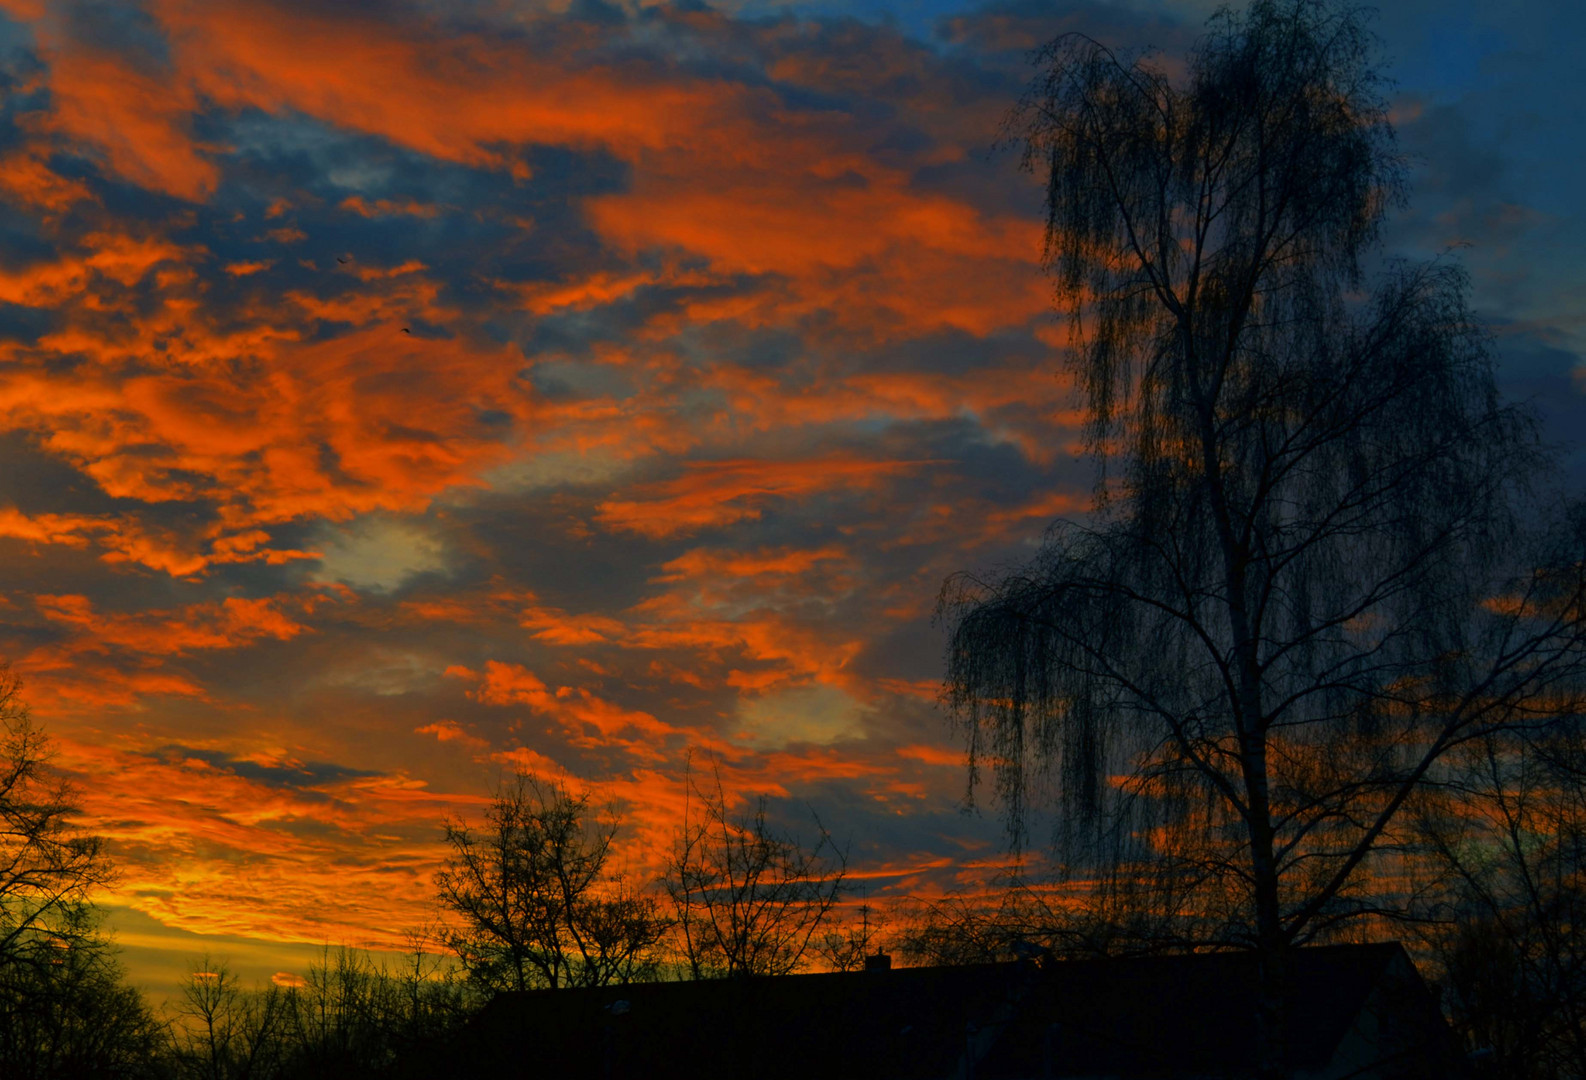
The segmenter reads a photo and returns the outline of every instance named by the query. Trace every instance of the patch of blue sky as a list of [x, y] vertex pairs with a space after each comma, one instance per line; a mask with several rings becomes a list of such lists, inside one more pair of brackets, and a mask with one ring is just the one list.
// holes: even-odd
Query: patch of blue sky
[[718, 5], [749, 17], [793, 14], [807, 18], [849, 18], [875, 25], [893, 25], [919, 41], [933, 41], [938, 23], [945, 17], [964, 13], [988, 6], [956, 0], [739, 0]]

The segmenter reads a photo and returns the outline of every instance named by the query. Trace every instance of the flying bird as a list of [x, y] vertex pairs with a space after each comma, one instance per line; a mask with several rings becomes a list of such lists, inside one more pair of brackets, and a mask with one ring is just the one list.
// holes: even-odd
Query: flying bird
[[338, 256], [336, 261], [341, 264], [346, 264], [351, 261], [349, 258]]
[[402, 333], [411, 335], [411, 331], [409, 327], [404, 327], [400, 329]]

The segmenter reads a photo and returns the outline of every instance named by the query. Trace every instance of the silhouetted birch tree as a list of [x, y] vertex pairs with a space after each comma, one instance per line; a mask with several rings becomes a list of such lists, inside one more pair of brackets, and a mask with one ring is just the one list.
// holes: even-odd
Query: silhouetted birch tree
[[972, 789], [987, 762], [1017, 838], [1039, 791], [1055, 793], [1059, 849], [1070, 864], [1172, 876], [1195, 887], [1192, 938], [1260, 952], [1261, 1014], [1252, 1027], [1265, 1077], [1286, 1075], [1287, 951], [1330, 926], [1378, 906], [1362, 886], [1375, 856], [1394, 841], [1405, 806], [1453, 748], [1494, 731], [1544, 723], [1578, 705], [1583, 633], [1581, 518], [1539, 497], [1551, 468], [1530, 413], [1500, 399], [1487, 337], [1467, 309], [1465, 276], [1447, 261], [1362, 271], [1403, 180], [1370, 37], [1359, 11], [1313, 0], [1260, 0], [1214, 17], [1181, 76], [1077, 34], [1059, 38], [1040, 56], [1044, 72], [1011, 121], [1027, 165], [1047, 179], [1047, 257], [1074, 336], [1065, 361], [1086, 406], [1099, 477], [1091, 518], [1055, 523], [1032, 564], [989, 582], [960, 575], [945, 584], [941, 609], [951, 628], [944, 695], [967, 734]]

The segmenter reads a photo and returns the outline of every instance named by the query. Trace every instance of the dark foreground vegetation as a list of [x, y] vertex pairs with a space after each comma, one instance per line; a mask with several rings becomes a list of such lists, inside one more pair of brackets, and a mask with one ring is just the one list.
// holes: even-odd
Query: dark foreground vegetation
[[[0, 1075], [13, 1078], [109, 1076], [298, 1077], [378, 1075], [503, 991], [780, 975], [813, 968], [849, 970], [880, 949], [915, 964], [956, 964], [1046, 952], [1063, 958], [1242, 949], [1256, 956], [1257, 1002], [1233, 1023], [1264, 1080], [1286, 1078], [1296, 949], [1318, 942], [1395, 938], [1408, 942], [1480, 1072], [1507, 1080], [1586, 1077], [1586, 511], [1563, 490], [1533, 414], [1499, 395], [1489, 338], [1468, 308], [1466, 278], [1452, 262], [1394, 263], [1377, 250], [1379, 227], [1406, 187], [1371, 37], [1361, 11], [1315, 0], [1258, 0], [1215, 17], [1182, 71], [1070, 34], [1040, 54], [1041, 74], [1007, 131], [1047, 188], [1049, 264], [1074, 334], [1064, 359], [1089, 417], [1098, 498], [1085, 520], [1056, 522], [1033, 563], [994, 579], [956, 578], [943, 591], [941, 613], [949, 631], [945, 699], [967, 741], [971, 794], [986, 766], [1016, 850], [1052, 851], [982, 893], [876, 906], [852, 903], [845, 850], [817, 821], [791, 832], [770, 807], [696, 775], [660, 881], [625, 880], [611, 860], [621, 821], [586, 792], [527, 775], [503, 784], [483, 822], [446, 824], [449, 858], [438, 876], [437, 948], [396, 969], [349, 950], [328, 953], [298, 987], [241, 988], [223, 965], [203, 961], [163, 1014], [126, 987], [88, 901], [113, 876], [101, 848], [71, 828], [72, 794], [51, 778], [45, 742], [5, 681], [0, 777]], [[1052, 845], [1031, 843], [1040, 822], [1052, 823]]]
[[[975, 895], [855, 903], [841, 850], [815, 822], [805, 839], [773, 827], [763, 800], [736, 815], [714, 777], [677, 835], [662, 880], [633, 887], [610, 873], [609, 856], [621, 822], [587, 795], [530, 775], [505, 783], [479, 826], [446, 825], [454, 853], [437, 879], [439, 928], [413, 935], [405, 956], [326, 947], [321, 959], [290, 984], [245, 985], [220, 958], [194, 957], [192, 973], [157, 1005], [125, 983], [112, 942], [96, 930], [86, 891], [113, 877], [101, 851], [70, 828], [71, 793], [49, 778], [46, 742], [18, 704], [14, 678], [5, 697], [4, 800], [7, 875], [0, 883], [0, 1075], [18, 1080], [108, 1077], [222, 1080], [402, 1076], [404, 1064], [431, 1054], [499, 992], [862, 969], [866, 957], [883, 952], [905, 965], [952, 966], [1048, 956], [1079, 961], [1193, 950], [1197, 920], [1149, 880], [1076, 883], [1067, 875], [1039, 872], [1035, 859]], [[1415, 807], [1405, 875], [1381, 894], [1377, 918], [1341, 924], [1311, 941], [1348, 941], [1395, 935], [1407, 942], [1482, 1076], [1519, 1080], [1586, 1077], [1586, 951], [1573, 931], [1586, 909], [1586, 734], [1579, 725], [1558, 725], [1514, 754], [1487, 742], [1461, 755], [1462, 770]]]

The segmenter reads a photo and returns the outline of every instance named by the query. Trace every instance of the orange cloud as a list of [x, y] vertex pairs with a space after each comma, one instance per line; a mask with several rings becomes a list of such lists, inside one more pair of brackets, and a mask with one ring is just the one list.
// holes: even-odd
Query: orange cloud
[[26, 307], [54, 307], [102, 285], [127, 287], [137, 284], [164, 263], [185, 261], [201, 253], [202, 249], [180, 246], [162, 238], [101, 231], [83, 237], [78, 250], [64, 254], [54, 261], [36, 263], [18, 270], [0, 269], [0, 300]]
[[935, 745], [922, 744], [899, 747], [895, 752], [898, 756], [919, 761], [927, 765], [963, 768], [965, 760], [964, 753], [958, 749]]
[[[440, 820], [478, 811], [484, 795], [441, 796], [398, 774], [317, 780], [304, 772], [301, 785], [268, 783], [204, 758], [142, 753], [121, 746], [57, 738], [61, 764], [78, 780], [85, 811], [83, 826], [106, 839], [122, 877], [113, 898], [175, 927], [203, 933], [236, 934], [281, 941], [319, 940], [399, 948], [404, 931], [424, 924], [432, 912], [431, 875], [441, 855]], [[275, 755], [269, 761], [293, 776], [295, 763]]]
[[0, 536], [40, 543], [61, 544], [77, 547], [86, 545], [89, 535], [112, 530], [115, 526], [108, 520], [85, 515], [57, 514], [26, 515], [14, 508], [0, 508]]
[[[1026, 323], [1047, 310], [1046, 288], [1034, 271], [1041, 225], [1029, 215], [991, 214], [953, 196], [919, 189], [911, 170], [962, 157], [962, 145], [940, 142], [899, 163], [875, 152], [868, 127], [843, 111], [793, 108], [770, 86], [695, 76], [659, 61], [600, 62], [598, 30], [543, 22], [536, 28], [559, 35], [561, 48], [535, 48], [524, 38], [443, 29], [423, 19], [374, 18], [362, 9], [282, 9], [266, 0], [163, 0], [151, 9], [172, 45], [171, 70], [154, 77], [57, 33], [49, 46], [52, 110], [38, 122], [60, 136], [98, 148], [110, 168], [132, 181], [193, 200], [207, 196], [217, 179], [212, 150], [196, 144], [189, 129], [201, 101], [229, 110], [295, 111], [445, 160], [528, 175], [514, 147], [535, 144], [604, 149], [635, 166], [632, 189], [588, 200], [590, 219], [614, 247], [629, 253], [683, 251], [720, 273], [771, 276], [778, 280], [743, 309], [736, 298], [693, 307], [691, 317], [767, 318], [815, 314], [872, 333], [880, 322], [908, 335], [949, 327], [980, 334]], [[361, 214], [423, 213], [422, 203], [351, 196], [341, 205]], [[785, 51], [769, 70], [790, 85], [830, 85]], [[971, 134], [939, 119], [954, 103], [943, 101], [909, 116], [944, 137]], [[665, 13], [683, 33], [730, 35], [728, 25]], [[880, 90], [885, 72], [869, 86], [847, 79], [854, 93]], [[895, 64], [920, 66], [924, 54], [916, 50]]]
[[443, 720], [415, 728], [415, 734], [431, 735], [440, 743], [454, 742], [466, 748], [478, 750], [488, 747], [488, 741], [469, 734], [455, 721]]
[[[829, 43], [800, 22], [743, 23], [716, 12], [650, 8], [623, 27], [531, 13], [503, 32], [447, 24], [442, 9], [233, 0], [154, 0], [140, 8], [165, 54], [136, 60], [72, 34], [69, 6], [11, 3], [35, 27], [41, 68], [20, 143], [0, 161], [0, 190], [33, 219], [41, 244], [0, 267], [0, 300], [30, 308], [38, 327], [0, 343], [0, 425], [90, 482], [59, 493], [23, 488], [0, 522], [23, 575], [0, 600], [31, 698], [72, 743], [68, 757], [141, 911], [189, 928], [301, 939], [386, 940], [429, 915], [441, 817], [479, 813], [491, 776], [515, 767], [597, 786], [624, 810], [635, 880], [647, 880], [681, 813], [688, 748], [711, 750], [736, 798], [842, 787], [865, 812], [890, 816], [953, 804], [955, 754], [934, 744], [933, 685], [890, 657], [924, 619], [942, 575], [1038, 531], [1045, 517], [1082, 506], [1072, 493], [982, 485], [954, 449], [966, 439], [1044, 469], [1070, 450], [1064, 383], [1045, 369], [1063, 337], [1040, 323], [1039, 220], [961, 180], [967, 149], [990, 132], [984, 90], [946, 76], [938, 53], [885, 29], [850, 27]], [[448, 557], [389, 590], [303, 586], [298, 561], [334, 558], [365, 517], [435, 538]], [[338, 130], [395, 146], [392, 168], [304, 176], [249, 147], [256, 130]], [[543, 147], [568, 148], [616, 178], [561, 194]], [[957, 864], [912, 852], [865, 872], [922, 888]], [[198, 140], [238, 119], [236, 147]], [[457, 165], [501, 174], [462, 188]], [[302, 763], [328, 758], [360, 766], [316, 771]], [[128, 199], [117, 181], [167, 197]], [[445, 170], [407, 167], [424, 154]]]
[[625, 709], [582, 688], [564, 686], [553, 690], [523, 666], [489, 660], [482, 675], [461, 667], [448, 668], [446, 673], [450, 676], [480, 680], [481, 685], [469, 695], [486, 704], [503, 706], [521, 704], [559, 724], [578, 745], [622, 748], [642, 757], [659, 758], [660, 753], [654, 744], [670, 739], [678, 731], [647, 712]]
[[[647, 170], [639, 175], [633, 191], [591, 199], [590, 213], [605, 235], [626, 252], [681, 250], [706, 257], [717, 271], [776, 276], [780, 285], [751, 300], [705, 301], [689, 307], [688, 317], [696, 322], [725, 317], [763, 324], [816, 313], [851, 333], [875, 334], [878, 329], [909, 336], [951, 327], [979, 335], [1024, 323], [1048, 310], [1049, 297], [1031, 262], [1040, 242], [1039, 226], [1022, 217], [990, 220], [968, 205], [915, 191], [902, 173], [881, 170], [860, 155], [842, 156], [839, 141], [758, 138], [753, 121], [705, 136], [670, 163], [670, 171]], [[797, 132], [793, 117], [777, 117]]]
[[522, 614], [520, 624], [533, 631], [536, 639], [552, 644], [566, 646], [585, 645], [620, 640], [628, 631], [628, 625], [619, 619], [591, 614], [571, 615], [563, 611], [530, 603]]
[[114, 369], [51, 377], [25, 370], [0, 375], [0, 415], [13, 427], [48, 431], [42, 445], [77, 465], [111, 495], [154, 502], [207, 497], [221, 501], [220, 529], [258, 537], [257, 525], [316, 515], [338, 520], [373, 510], [416, 510], [448, 487], [479, 484], [478, 472], [507, 456], [498, 430], [480, 422], [481, 412], [492, 409], [513, 417], [527, 415], [527, 395], [515, 381], [512, 349], [475, 347], [458, 339], [414, 339], [389, 326], [375, 326], [324, 342], [258, 344], [273, 354], [273, 363], [232, 366], [229, 371], [164, 364], [149, 373], [120, 378]]
[[186, 0], [164, 0], [152, 7], [177, 48], [177, 69], [193, 89], [226, 108], [290, 109], [384, 137], [419, 152], [470, 165], [504, 168], [514, 162], [499, 147], [520, 143], [622, 146], [632, 153], [666, 144], [679, 130], [702, 122], [721, 90], [704, 80], [646, 78], [642, 67], [596, 65], [582, 71], [558, 64], [554, 54], [528, 48], [507, 36], [450, 32], [442, 34], [422, 20], [375, 18], [365, 9], [291, 7], [288, 18], [276, 4], [255, 0], [219, 4]]
[[[624, 651], [672, 654], [686, 658], [686, 667], [673, 662], [653, 661], [649, 670], [669, 681], [701, 686], [726, 685], [762, 692], [778, 686], [823, 682], [852, 689], [852, 682], [845, 670], [863, 643], [847, 635], [836, 636], [800, 623], [767, 606], [736, 612], [728, 619], [711, 610], [716, 598], [685, 591], [655, 594], [618, 616], [570, 613], [535, 603], [525, 609], [521, 625], [535, 630], [534, 638], [552, 645], [574, 649], [602, 646]], [[464, 668], [456, 673], [472, 675]]]
[[40, 209], [49, 214], [56, 214], [81, 202], [90, 201], [94, 198], [88, 186], [80, 180], [62, 176], [47, 161], [48, 150], [44, 144], [32, 147], [22, 146], [0, 158], [0, 188], [13, 203]]
[[718, 580], [801, 575], [822, 562], [842, 560], [846, 554], [834, 545], [817, 549], [805, 550], [787, 548], [765, 549], [752, 553], [695, 549], [662, 565], [663, 573], [654, 580], [660, 582], [676, 582], [702, 578]]
[[519, 746], [491, 754], [490, 759], [495, 762], [510, 766], [515, 772], [564, 781], [572, 779], [571, 775], [551, 758], [525, 747]]
[[150, 655], [178, 655], [198, 650], [237, 648], [266, 637], [284, 641], [304, 632], [308, 628], [283, 613], [275, 600], [229, 597], [218, 603], [193, 605], [174, 612], [145, 612], [134, 614], [106, 614], [94, 611], [89, 598], [79, 595], [40, 595], [35, 598], [36, 607], [47, 620], [78, 632], [73, 651], [104, 652], [117, 649]]
[[437, 216], [439, 209], [433, 205], [423, 204], [411, 199], [404, 200], [378, 199], [370, 201], [358, 194], [345, 199], [339, 204], [341, 208], [367, 218], [394, 216], [411, 216], [423, 218], [431, 218]]
[[199, 104], [195, 88], [187, 79], [165, 77], [139, 69], [124, 59], [76, 41], [66, 41], [51, 32], [48, 20], [41, 27], [42, 51], [49, 66], [50, 107], [47, 112], [26, 117], [34, 131], [60, 137], [97, 151], [113, 171], [134, 183], [193, 201], [206, 197], [218, 182], [218, 170], [192, 136], [191, 119]]
[[241, 277], [267, 270], [274, 265], [274, 260], [255, 260], [230, 263], [223, 267], [227, 273], [235, 277]]
[[273, 564], [317, 557], [315, 553], [270, 547], [270, 534], [257, 528], [231, 532], [218, 525], [201, 530], [196, 537], [161, 533], [145, 526], [131, 516], [56, 514], [25, 515], [14, 508], [0, 508], [0, 536], [38, 543], [80, 547], [94, 543], [103, 549], [99, 557], [107, 563], [134, 563], [179, 577], [196, 574], [215, 564], [261, 561]]
[[688, 463], [683, 476], [638, 488], [634, 499], [612, 499], [599, 504], [597, 520], [611, 528], [636, 532], [652, 538], [668, 537], [760, 517], [764, 504], [774, 499], [802, 497], [838, 488], [863, 491], [876, 489], [886, 478], [932, 464], [924, 461], [870, 461], [854, 458], [830, 457], [803, 461], [736, 460]]

